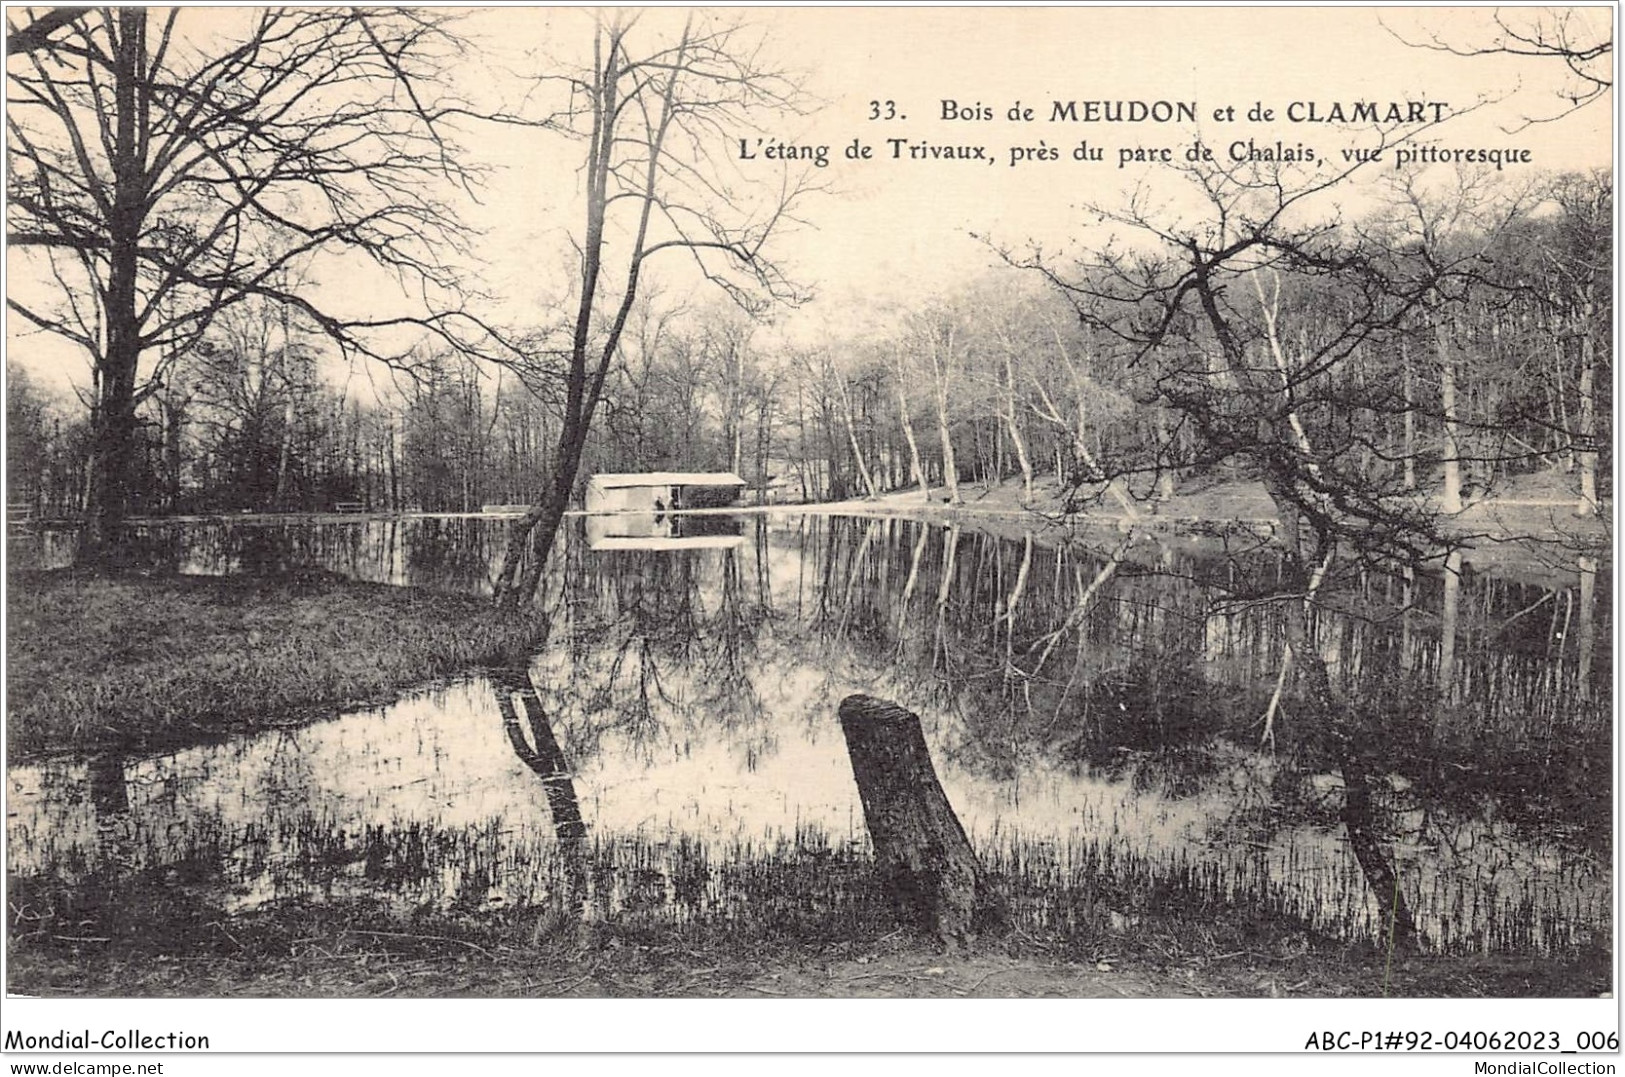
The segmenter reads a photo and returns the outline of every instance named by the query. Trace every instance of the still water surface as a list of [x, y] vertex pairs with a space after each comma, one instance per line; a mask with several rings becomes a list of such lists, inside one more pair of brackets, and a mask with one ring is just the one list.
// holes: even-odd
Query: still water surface
[[[285, 899], [370, 895], [402, 909], [543, 904], [565, 887], [566, 815], [577, 812], [599, 866], [590, 882], [599, 916], [729, 917], [749, 899], [731, 891], [729, 868], [755, 860], [863, 851], [863, 817], [834, 711], [854, 691], [892, 699], [921, 714], [944, 788], [987, 864], [1010, 880], [1018, 919], [1034, 929], [1083, 920], [1123, 930], [1167, 903], [1233, 905], [1343, 938], [1375, 935], [1377, 909], [1343, 835], [1341, 785], [1325, 733], [1296, 722], [1290, 688], [1262, 733], [1282, 658], [1277, 604], [1255, 601], [1274, 569], [1269, 551], [1240, 544], [1067, 540], [1057, 534], [996, 535], [904, 520], [787, 515], [686, 518], [575, 530], [549, 583], [553, 636], [526, 672], [540, 709], [532, 717], [504, 675], [479, 673], [316, 724], [150, 758], [61, 760], [9, 771], [11, 871], [71, 877], [203, 863], [194, 882], [230, 913]], [[1594, 564], [1579, 562], [1341, 578], [1317, 633], [1342, 695], [1388, 750], [1378, 812], [1426, 944], [1438, 950], [1555, 952], [1604, 942], [1610, 931], [1610, 589]], [[151, 528], [153, 556], [182, 571], [212, 573], [320, 567], [366, 580], [487, 592], [507, 524], [475, 517], [300, 524], [212, 523]]]

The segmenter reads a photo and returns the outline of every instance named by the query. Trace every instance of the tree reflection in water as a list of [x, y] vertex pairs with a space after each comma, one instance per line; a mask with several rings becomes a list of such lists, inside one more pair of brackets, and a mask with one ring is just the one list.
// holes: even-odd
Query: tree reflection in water
[[[1567, 770], [1564, 762], [1608, 746], [1606, 710], [1585, 699], [1599, 656], [1594, 614], [1595, 568], [1544, 601], [1579, 605], [1579, 646], [1507, 651], [1492, 641], [1528, 588], [1464, 573], [1454, 558], [1436, 572], [1355, 572], [1326, 580], [1300, 638], [1321, 660], [1288, 677], [1289, 604], [1280, 601], [1279, 561], [1264, 541], [1247, 535], [1175, 544], [1126, 534], [1101, 544], [1022, 533], [1011, 541], [959, 526], [839, 517], [758, 524], [750, 552], [601, 555], [583, 569], [596, 606], [577, 627], [595, 642], [549, 674], [548, 690], [565, 697], [588, 692], [592, 729], [622, 731], [647, 747], [715, 729], [741, 752], [747, 770], [775, 746], [775, 720], [759, 679], [803, 669], [809, 698], [832, 706], [839, 693], [860, 686], [906, 699], [934, 724], [938, 750], [951, 766], [1018, 791], [1035, 771], [1067, 766], [1168, 798], [1200, 798], [1228, 786], [1232, 817], [1211, 820], [1210, 830], [1264, 840], [1309, 821], [1342, 826], [1362, 871], [1387, 892], [1388, 924], [1402, 938], [1413, 915], [1404, 898], [1435, 876], [1417, 851], [1449, 844], [1459, 826], [1491, 809], [1548, 833], [1607, 840], [1606, 801]], [[1531, 769], [1569, 792], [1542, 800], [1529, 780]], [[1542, 722], [1528, 719], [1531, 678], [1544, 684]], [[1262, 765], [1236, 766], [1266, 731]], [[742, 559], [755, 556], [755, 588], [745, 588]], [[777, 555], [795, 563], [794, 571], [769, 571]], [[1561, 684], [1575, 687], [1564, 703], [1548, 693]]]
[[[562, 869], [561, 885], [551, 914], [562, 917], [579, 916], [582, 922], [590, 920], [591, 908], [587, 883], [587, 867], [584, 849], [586, 830], [567, 759], [554, 736], [546, 710], [527, 669], [500, 665], [486, 670], [495, 694], [505, 733], [517, 757], [540, 779], [551, 818]], [[545, 931], [550, 922], [544, 918], [536, 927], [539, 934]]]
[[[729, 549], [592, 551], [578, 541], [559, 549], [546, 596], [552, 638], [528, 666], [493, 672], [496, 701], [480, 717], [542, 784], [561, 861], [558, 893], [584, 911], [604, 842], [646, 837], [644, 818], [682, 830], [667, 804], [641, 818], [624, 802], [648, 795], [649, 775], [711, 786], [713, 800], [762, 802], [751, 776], [793, 777], [829, 743], [837, 700], [856, 691], [895, 700], [919, 714], [946, 791], [991, 859], [1033, 886], [1032, 865], [1054, 861], [1035, 903], [1093, 876], [1104, 893], [1142, 874], [1164, 893], [1278, 909], [1338, 933], [1375, 932], [1374, 900], [1343, 832], [1350, 819], [1392, 858], [1393, 876], [1427, 946], [1488, 945], [1496, 926], [1452, 922], [1458, 900], [1526, 918], [1526, 934], [1559, 943], [1579, 928], [1556, 894], [1577, 877], [1603, 879], [1611, 852], [1610, 577], [1594, 557], [1562, 569], [1463, 565], [1349, 572], [1325, 579], [1306, 629], [1343, 710], [1334, 721], [1315, 716], [1302, 675], [1282, 675], [1288, 637], [1275, 553], [1263, 539], [1236, 534], [1177, 540], [1019, 529], [1005, 538], [965, 525], [869, 518], [758, 516]], [[405, 521], [390, 529], [348, 521], [311, 535], [283, 527], [253, 546], [210, 524], [193, 545], [170, 540], [165, 557], [224, 571], [246, 546], [266, 551], [271, 564], [473, 575], [484, 551], [501, 548], [487, 524]], [[842, 797], [815, 790], [782, 795], [788, 835]], [[1115, 782], [1124, 806], [1046, 802], [1100, 788]], [[290, 762], [276, 774], [301, 787], [280, 797], [301, 804], [313, 779]], [[401, 553], [430, 538], [468, 546], [436, 558]], [[109, 762], [91, 798], [117, 816]], [[744, 813], [721, 824], [759, 837], [768, 824]], [[1362, 733], [1352, 756], [1339, 724]], [[830, 823], [823, 841], [840, 843], [843, 825]], [[485, 577], [455, 584], [479, 591]]]

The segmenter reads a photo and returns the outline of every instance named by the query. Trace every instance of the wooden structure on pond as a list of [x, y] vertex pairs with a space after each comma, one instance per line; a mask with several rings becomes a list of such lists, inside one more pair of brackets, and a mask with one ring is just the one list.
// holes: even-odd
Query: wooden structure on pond
[[592, 476], [587, 485], [584, 500], [585, 511], [589, 513], [632, 512], [657, 514], [692, 509], [725, 507], [737, 503], [746, 485], [744, 478], [732, 473], [651, 472], [647, 473], [602, 473]]
[[839, 714], [882, 884], [903, 915], [946, 943], [965, 943], [975, 929], [998, 917], [997, 904], [966, 835], [935, 774], [918, 716], [890, 702], [855, 694], [841, 701]]

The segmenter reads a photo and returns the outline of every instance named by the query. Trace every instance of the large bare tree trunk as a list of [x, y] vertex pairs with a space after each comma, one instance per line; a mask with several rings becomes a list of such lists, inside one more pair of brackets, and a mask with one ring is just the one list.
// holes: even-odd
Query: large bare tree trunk
[[1456, 654], [1463, 555], [1459, 549], [1448, 554], [1444, 565], [1440, 649], [1437, 671], [1438, 690], [1441, 698], [1452, 701], [1457, 698], [1456, 685]]
[[[594, 129], [588, 160], [587, 216], [581, 266], [582, 287], [573, 331], [570, 368], [566, 380], [566, 401], [551, 481], [538, 503], [532, 506], [511, 534], [493, 594], [499, 607], [512, 610], [534, 597], [570, 496], [602, 387], [636, 295], [641, 264], [637, 254], [642, 250], [652, 203], [652, 178], [644, 201], [639, 231], [619, 308], [592, 370], [588, 370], [595, 306], [603, 272], [604, 234], [615, 146], [614, 115], [619, 103], [622, 56], [618, 40], [612, 40], [608, 49], [600, 54]], [[665, 124], [649, 145], [648, 167], [652, 173], [658, 163]], [[532, 547], [532, 560], [520, 570], [527, 539]], [[669, 81], [664, 95], [669, 106], [675, 78]]]
[[1579, 582], [1579, 618], [1576, 679], [1577, 696], [1586, 701], [1592, 698], [1593, 664], [1596, 640], [1595, 621], [1596, 589], [1599, 563], [1596, 558], [1582, 557], [1578, 560]]
[[1409, 493], [1416, 489], [1416, 431], [1414, 401], [1414, 376], [1406, 341], [1402, 337], [1400, 344], [1403, 375], [1404, 408], [1403, 417], [1403, 490]]
[[1033, 499], [1033, 468], [1016, 419], [1016, 401], [1013, 345], [1006, 341], [1006, 346], [1001, 349], [1004, 377], [1003, 393], [1004, 399], [1003, 417], [1016, 452], [1023, 479], [1023, 504], [1030, 504]]
[[948, 328], [946, 341], [939, 341], [933, 330], [927, 343], [932, 366], [933, 397], [942, 455], [942, 464], [944, 483], [947, 488], [949, 503], [956, 506], [962, 504], [958, 481], [958, 475], [950, 427], [948, 401], [948, 372], [947, 363], [942, 353], [945, 348], [951, 355], [954, 335], [953, 328]]
[[1447, 339], [1448, 327], [1442, 317], [1435, 327], [1437, 355], [1440, 366], [1440, 399], [1443, 430], [1442, 451], [1442, 463], [1443, 475], [1440, 496], [1440, 511], [1450, 515], [1462, 511], [1461, 490], [1461, 452], [1454, 358]]
[[290, 371], [290, 317], [288, 306], [285, 302], [281, 307], [281, 326], [282, 346], [280, 358], [281, 376], [283, 390], [287, 395], [284, 405], [276, 475], [272, 503], [275, 508], [281, 509], [287, 506], [287, 479], [292, 450], [295, 413], [292, 379]]
[[130, 501], [130, 469], [137, 437], [136, 384], [141, 348], [141, 325], [138, 312], [137, 281], [144, 192], [141, 185], [144, 169], [137, 129], [138, 117], [137, 86], [146, 52], [146, 10], [123, 7], [117, 11], [119, 34], [113, 62], [115, 83], [115, 114], [108, 160], [113, 172], [113, 203], [109, 217], [108, 282], [105, 313], [106, 347], [99, 380], [100, 393], [93, 411], [93, 430], [85, 508], [86, 518], [80, 541], [80, 558], [92, 564], [113, 565], [122, 560], [122, 532]]
[[280, 509], [287, 507], [288, 498], [287, 483], [291, 458], [294, 426], [296, 416], [294, 403], [291, 394], [284, 404], [279, 444], [277, 467], [272, 502], [274, 507]]
[[1155, 411], [1156, 436], [1159, 452], [1166, 455], [1157, 468], [1157, 490], [1156, 497], [1159, 502], [1170, 502], [1175, 495], [1175, 467], [1173, 463], [1174, 455], [1172, 448], [1166, 409], [1158, 407]]
[[1579, 401], [1579, 437], [1580, 449], [1577, 454], [1580, 476], [1579, 498], [1575, 511], [1575, 516], [1586, 517], [1596, 516], [1598, 509], [1597, 469], [1599, 457], [1595, 447], [1597, 403], [1595, 385], [1596, 377], [1596, 360], [1592, 326], [1594, 303], [1588, 287], [1583, 303], [1579, 336], [1581, 351], [1581, 370], [1578, 389]]
[[[505, 551], [504, 560], [494, 588], [495, 599], [501, 608], [514, 610], [534, 597], [565, 513], [578, 464], [573, 463], [567, 468], [561, 466], [556, 469], [555, 480], [539, 503], [531, 507], [515, 526]], [[527, 561], [526, 544], [527, 539], [531, 545]]]
[[1018, 463], [1023, 479], [1023, 504], [1030, 504], [1034, 498], [1034, 472], [1026, 446], [1014, 417], [1014, 402], [1012, 398], [1005, 416], [1007, 427], [1017, 455]]
[[883, 886], [904, 915], [945, 943], [966, 942], [992, 905], [992, 896], [970, 843], [937, 778], [917, 716], [893, 703], [855, 694], [841, 701], [839, 715]]
[[937, 418], [943, 461], [943, 469], [944, 483], [947, 488], [949, 503], [956, 506], [963, 503], [959, 490], [957, 465], [948, 421], [945, 391], [939, 391]]
[[922, 498], [929, 499], [929, 485], [924, 472], [917, 442], [912, 424], [904, 382], [905, 374], [903, 366], [902, 353], [900, 349], [894, 354], [894, 363], [900, 421], [909, 452], [911, 478], [919, 487]]
[[844, 424], [848, 435], [851, 452], [868, 498], [873, 499], [879, 497], [871, 472], [866, 463], [856, 435], [854, 414], [845, 377], [838, 371], [832, 370], [832, 375], [837, 386]]
[[756, 429], [754, 459], [757, 482], [757, 500], [759, 504], [767, 504], [770, 475], [768, 471], [772, 433], [772, 412], [775, 400], [775, 393], [764, 389], [756, 401]]
[[[1310, 614], [1313, 597], [1335, 558], [1335, 540], [1324, 534], [1306, 533], [1307, 520], [1297, 506], [1289, 481], [1278, 472], [1266, 470], [1265, 482], [1284, 526], [1283, 586], [1292, 597], [1285, 603], [1283, 619], [1287, 645], [1298, 670], [1312, 722], [1338, 730], [1339, 759], [1345, 785], [1344, 823], [1351, 847], [1378, 904], [1386, 934], [1395, 948], [1412, 948], [1416, 940], [1415, 922], [1397, 885], [1397, 877], [1384, 851], [1371, 800], [1367, 737], [1363, 731], [1342, 722], [1325, 660], [1315, 639]], [[1317, 566], [1312, 573], [1307, 567], [1311, 561]]]
[[735, 382], [730, 391], [730, 473], [737, 475], [742, 474], [743, 450], [743, 411], [742, 388], [738, 383], [743, 374], [735, 370]]

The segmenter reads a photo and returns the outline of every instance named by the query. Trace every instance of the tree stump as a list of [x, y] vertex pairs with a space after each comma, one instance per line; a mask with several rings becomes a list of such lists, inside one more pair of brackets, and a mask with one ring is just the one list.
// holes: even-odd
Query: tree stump
[[940, 786], [926, 745], [918, 716], [892, 703], [855, 694], [841, 701], [839, 714], [882, 884], [902, 915], [946, 943], [964, 943], [994, 908], [979, 865], [962, 826]]

